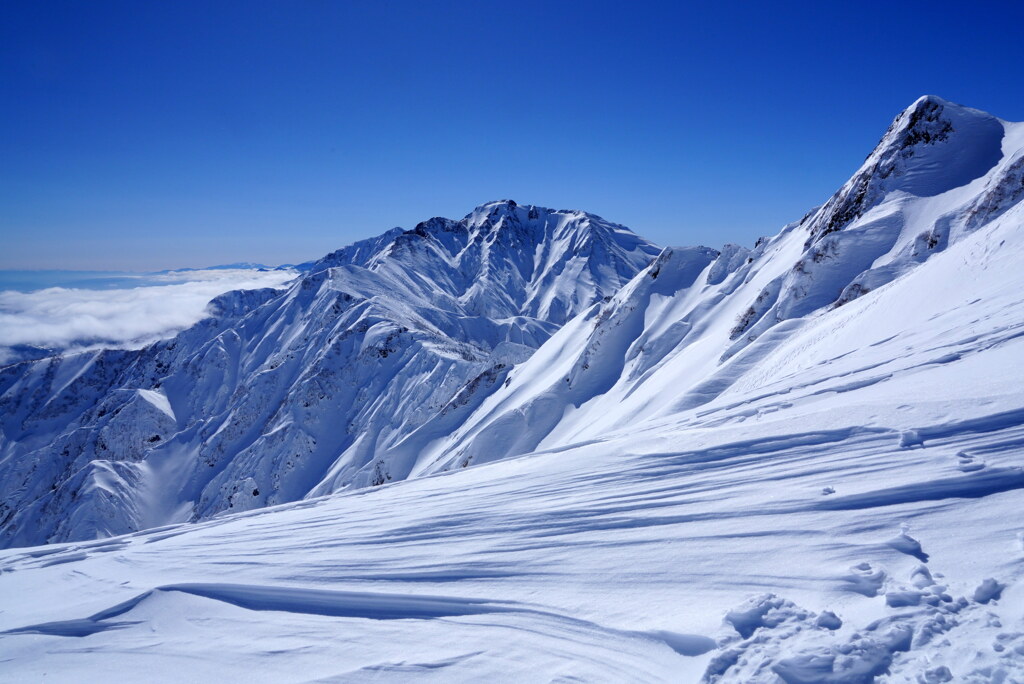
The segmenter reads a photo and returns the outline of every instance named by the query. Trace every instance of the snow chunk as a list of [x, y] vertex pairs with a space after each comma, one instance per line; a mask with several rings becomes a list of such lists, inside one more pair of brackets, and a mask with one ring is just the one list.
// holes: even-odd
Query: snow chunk
[[998, 600], [1001, 596], [1002, 591], [1006, 586], [991, 578], [987, 578], [976, 588], [973, 594], [973, 600], [979, 603], [986, 604], [993, 600]]

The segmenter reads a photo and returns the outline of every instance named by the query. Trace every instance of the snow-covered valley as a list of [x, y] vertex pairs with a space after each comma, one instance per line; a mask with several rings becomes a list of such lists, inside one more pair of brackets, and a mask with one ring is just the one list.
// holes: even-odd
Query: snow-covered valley
[[0, 552], [0, 673], [12, 681], [103, 679], [145, 670], [148, 681], [395, 681], [1022, 682], [1024, 669], [1024, 126], [927, 96], [900, 114], [856, 175], [827, 202], [753, 247], [659, 249], [624, 228], [586, 213], [491, 202], [458, 221], [435, 219], [339, 250], [318, 262], [286, 288], [229, 293], [213, 301], [211, 317], [174, 338], [137, 350], [90, 352], [0, 368], [0, 523], [5, 551]]

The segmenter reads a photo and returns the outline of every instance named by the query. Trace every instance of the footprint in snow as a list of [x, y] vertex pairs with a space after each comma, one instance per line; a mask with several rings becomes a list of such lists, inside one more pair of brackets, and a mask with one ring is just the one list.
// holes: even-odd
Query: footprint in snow
[[1005, 586], [994, 579], [988, 578], [983, 581], [975, 590], [973, 596], [974, 600], [979, 603], [986, 604], [993, 600], [998, 600]]
[[886, 580], [886, 573], [883, 569], [875, 567], [870, 563], [866, 561], [850, 567], [850, 573], [839, 578], [842, 582], [841, 589], [860, 594], [869, 598], [877, 596], [881, 590]]
[[929, 557], [924, 551], [919, 541], [909, 535], [909, 528], [903, 525], [899, 534], [886, 542], [887, 545], [902, 553], [912, 556], [926, 563]]
[[958, 469], [963, 472], [971, 472], [981, 470], [987, 465], [983, 462], [976, 461], [974, 457], [962, 451], [957, 454], [958, 462]]
[[[942, 605], [952, 606], [956, 610], [953, 597], [946, 592], [947, 586], [943, 584], [939, 584], [928, 568], [923, 564], [916, 567], [910, 574], [910, 586], [900, 585], [885, 594], [886, 603], [889, 607], [896, 608], [914, 606], [925, 604], [935, 607]], [[941, 572], [935, 575], [941, 577]]]
[[904, 448], [911, 448], [921, 446], [923, 446], [923, 440], [919, 433], [915, 430], [905, 430], [900, 433], [899, 447]]

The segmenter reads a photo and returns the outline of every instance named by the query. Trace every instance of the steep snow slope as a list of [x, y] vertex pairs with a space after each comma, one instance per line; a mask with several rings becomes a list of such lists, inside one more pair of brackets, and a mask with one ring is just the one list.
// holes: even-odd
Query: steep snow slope
[[213, 301], [210, 318], [171, 340], [140, 350], [71, 355], [0, 368], [0, 410], [3, 416], [0, 440], [0, 538], [5, 546], [91, 538], [299, 499], [311, 493], [378, 484], [407, 476], [407, 466], [379, 458], [388, 447], [434, 416], [455, 425], [512, 366], [528, 357], [564, 320], [616, 291], [650, 261], [658, 250], [626, 229], [583, 212], [555, 211], [503, 201], [484, 205], [460, 221], [433, 218], [410, 231], [394, 230], [326, 256], [288, 289], [229, 293]]
[[[1024, 127], [932, 97], [923, 97], [901, 114], [852, 180], [823, 206], [750, 250], [731, 245], [720, 253], [704, 249], [669, 249], [609, 302], [598, 304], [560, 330], [531, 360], [511, 372], [505, 383], [452, 435], [418, 447], [417, 474], [606, 437], [620, 430], [633, 431], [640, 422], [695, 426], [714, 420], [714, 407], [739, 401], [738, 397], [785, 395], [884, 380], [877, 359], [886, 359], [887, 373], [944, 358], [950, 349], [919, 359], [904, 350], [910, 333], [936, 335], [963, 322], [949, 311], [961, 306], [972, 319], [984, 301], [1004, 301], [1009, 313], [1020, 293], [1008, 284], [1013, 273], [995, 273], [982, 292], [983, 263], [976, 272], [948, 273], [949, 281], [918, 290], [911, 284], [927, 276], [915, 272], [935, 273], [973, 248], [1012, 251], [1013, 231], [1020, 227], [1024, 149]], [[899, 297], [916, 299], [911, 309], [879, 304], [899, 279], [907, 280]], [[815, 369], [840, 356], [849, 372], [816, 382]], [[1012, 314], [1001, 325], [1014, 330]]]

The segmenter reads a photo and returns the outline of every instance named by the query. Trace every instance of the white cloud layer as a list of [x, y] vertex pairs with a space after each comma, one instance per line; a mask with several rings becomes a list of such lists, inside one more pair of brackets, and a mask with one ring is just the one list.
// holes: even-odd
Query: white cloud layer
[[295, 277], [295, 271], [261, 271], [246, 269], [183, 271], [144, 276], [145, 286], [117, 289], [92, 290], [55, 287], [32, 292], [0, 291], [0, 364], [8, 355], [3, 348], [19, 344], [62, 349], [101, 343], [107, 346], [134, 346], [177, 333], [205, 317], [208, 303], [213, 298], [229, 290], [277, 287]]

